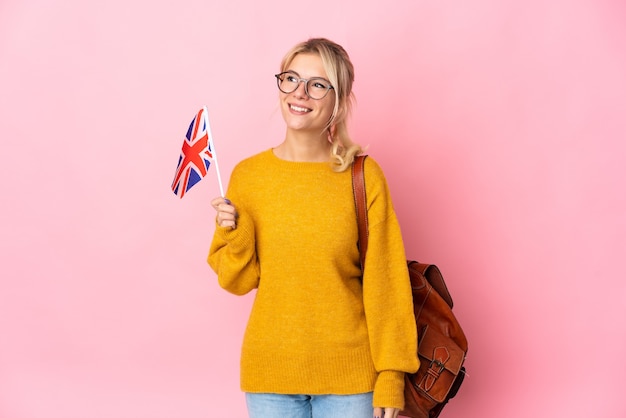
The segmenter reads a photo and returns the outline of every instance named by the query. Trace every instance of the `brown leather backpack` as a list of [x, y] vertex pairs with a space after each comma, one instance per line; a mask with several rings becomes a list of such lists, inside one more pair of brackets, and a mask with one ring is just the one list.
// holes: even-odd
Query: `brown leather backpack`
[[[419, 370], [414, 374], [405, 374], [405, 406], [400, 415], [412, 418], [435, 418], [439, 416], [443, 408], [450, 399], [455, 396], [464, 378], [465, 370], [463, 366], [468, 348], [467, 340], [461, 327], [452, 311], [453, 302], [439, 269], [434, 265], [424, 264], [409, 260], [408, 267], [413, 296], [414, 311], [418, 334], [418, 355], [420, 362]], [[359, 226], [359, 245], [361, 256], [361, 263], [363, 267], [367, 250], [367, 202], [363, 171], [365, 156], [357, 156], [352, 168], [353, 188], [357, 210], [357, 218]]]

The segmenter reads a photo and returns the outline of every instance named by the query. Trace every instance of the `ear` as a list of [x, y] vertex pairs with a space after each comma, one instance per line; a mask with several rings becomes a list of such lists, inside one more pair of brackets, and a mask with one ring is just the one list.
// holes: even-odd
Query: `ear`
[[336, 132], [336, 124], [334, 124], [327, 128], [329, 142], [334, 143], [334, 139]]

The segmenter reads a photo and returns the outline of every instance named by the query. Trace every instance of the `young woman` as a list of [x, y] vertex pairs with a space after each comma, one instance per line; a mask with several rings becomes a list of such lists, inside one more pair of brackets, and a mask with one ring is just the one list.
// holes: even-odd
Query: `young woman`
[[359, 259], [357, 223], [350, 168], [355, 155], [362, 150], [349, 139], [346, 123], [353, 97], [354, 69], [346, 51], [339, 45], [326, 39], [315, 38], [299, 44], [286, 54], [276, 77], [281, 111], [286, 127], [284, 141], [277, 146], [240, 162], [232, 173], [226, 198], [218, 197], [211, 202], [217, 212], [215, 232], [208, 259], [223, 289], [239, 295], [258, 289], [243, 342], [241, 362], [241, 388], [245, 391], [249, 415], [253, 418], [365, 418], [378, 417], [395, 418], [404, 405], [404, 373], [418, 370], [416, 335], [410, 286], [400, 230], [383, 172], [371, 157], [366, 160], [365, 167], [369, 224], [369, 245], [366, 263], [362, 273]]

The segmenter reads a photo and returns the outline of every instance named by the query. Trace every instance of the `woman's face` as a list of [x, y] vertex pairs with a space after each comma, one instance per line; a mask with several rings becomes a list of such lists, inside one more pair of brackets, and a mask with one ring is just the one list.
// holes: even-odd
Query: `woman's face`
[[[309, 131], [319, 135], [327, 124], [332, 115], [335, 101], [335, 95], [333, 90], [329, 91], [324, 98], [317, 100], [310, 98], [305, 91], [305, 82], [300, 82], [296, 90], [291, 93], [279, 93], [281, 109], [282, 115], [286, 123], [288, 129], [304, 132]], [[294, 72], [296, 77], [304, 79], [321, 78], [328, 80], [328, 78], [321, 59], [318, 55], [309, 53], [299, 53], [292, 61], [288, 67], [282, 71], [287, 71]]]

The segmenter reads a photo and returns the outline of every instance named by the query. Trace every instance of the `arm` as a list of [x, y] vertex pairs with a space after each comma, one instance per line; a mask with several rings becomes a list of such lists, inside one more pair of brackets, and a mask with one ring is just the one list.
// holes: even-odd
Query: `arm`
[[[211, 267], [217, 274], [220, 286], [231, 293], [242, 295], [258, 287], [259, 279], [259, 269], [257, 257], [253, 222], [251, 217], [243, 207], [240, 211], [230, 200], [219, 197], [210, 202], [216, 211], [216, 228], [207, 261]], [[234, 198], [238, 197], [233, 190]]]
[[379, 373], [374, 392], [374, 406], [385, 409], [386, 416], [394, 416], [404, 405], [404, 373], [414, 373], [419, 365], [417, 354], [417, 333], [413, 311], [412, 297], [403, 243], [399, 224], [393, 208], [387, 184], [381, 169], [374, 161], [368, 158], [365, 169], [369, 226], [369, 243], [365, 263], [363, 279], [364, 302], [372, 354], [375, 366]]

